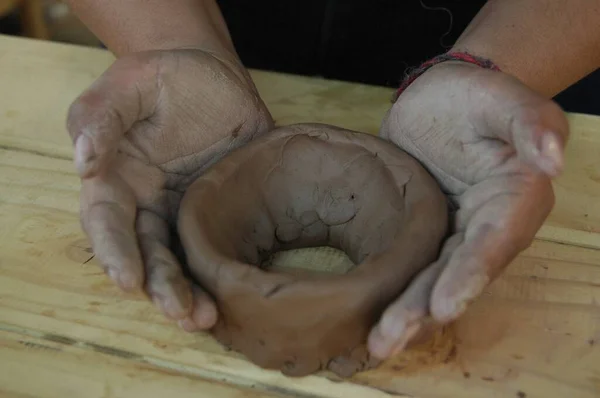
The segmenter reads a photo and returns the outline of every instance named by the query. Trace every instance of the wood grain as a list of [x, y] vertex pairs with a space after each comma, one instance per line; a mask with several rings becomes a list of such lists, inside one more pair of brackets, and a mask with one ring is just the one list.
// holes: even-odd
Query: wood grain
[[4, 331], [0, 331], [0, 348], [2, 352], [2, 361], [0, 361], [0, 397], [84, 397], [88, 398], [127, 397], [137, 396], [162, 398], [172, 394], [178, 397], [195, 397], [202, 396], [236, 398], [263, 397], [278, 397], [283, 396], [275, 392], [271, 393], [258, 391], [250, 388], [244, 389], [213, 380], [207, 380], [183, 370], [157, 366], [113, 349], [106, 349], [101, 346], [82, 347], [78, 343], [63, 337], [44, 334], [37, 336]]
[[[571, 114], [572, 133], [565, 175], [556, 182], [557, 205], [533, 246], [520, 256], [449, 331], [443, 332], [376, 370], [357, 375], [349, 380], [340, 380], [327, 373], [296, 379], [255, 367], [239, 355], [224, 350], [206, 334], [187, 335], [160, 315], [143, 295], [123, 294], [111, 284], [100, 270], [78, 225], [78, 179], [72, 167], [70, 142], [64, 130], [64, 116], [69, 103], [113, 61], [111, 55], [99, 50], [0, 37], [0, 92], [7, 93], [0, 96], [0, 350], [0, 392], [6, 396], [120, 396], [135, 397], [164, 396], [169, 390], [184, 396], [236, 397], [240, 396], [361, 397], [400, 396], [423, 397], [595, 397], [600, 395], [600, 222], [600, 118]], [[279, 124], [303, 121], [320, 121], [375, 133], [392, 92], [388, 89], [253, 71], [258, 86]]]
[[580, 115], [570, 115], [569, 119], [572, 131], [571, 139], [567, 144], [565, 173], [553, 183], [557, 201], [554, 210], [545, 225], [538, 234], [539, 238], [589, 247], [600, 248], [600, 127], [597, 117]]

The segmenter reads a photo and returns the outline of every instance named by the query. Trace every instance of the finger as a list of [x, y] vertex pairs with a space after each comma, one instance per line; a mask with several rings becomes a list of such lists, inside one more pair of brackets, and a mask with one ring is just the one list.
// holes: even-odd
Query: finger
[[327, 369], [333, 372], [339, 376], [347, 378], [362, 370], [364, 366], [364, 362], [360, 359], [356, 359], [349, 356], [340, 355], [331, 359], [327, 365]]
[[153, 212], [141, 209], [138, 213], [136, 227], [142, 256], [146, 273], [146, 290], [157, 307], [161, 309], [165, 315], [175, 320], [182, 321], [186, 318], [191, 318], [192, 300], [191, 286], [184, 276], [181, 267], [173, 254], [169, 249], [169, 233], [168, 224]]
[[548, 126], [541, 122], [537, 116], [527, 116], [529, 112], [524, 112], [525, 116], [515, 117], [510, 130], [510, 134], [513, 140], [519, 158], [551, 177], [558, 176], [564, 167], [564, 147], [566, 143], [566, 134], [560, 131], [554, 126]]
[[141, 210], [138, 214], [137, 226], [136, 226], [146, 273], [146, 290], [157, 307], [162, 310], [165, 315], [177, 321], [180, 327], [189, 332], [209, 329], [216, 323], [217, 317], [216, 307], [213, 300], [199, 287], [194, 285], [187, 280], [178, 261], [169, 249], [169, 231], [168, 224], [156, 214], [147, 210]]
[[[454, 220], [454, 226], [456, 230], [464, 231], [467, 227], [468, 222], [473, 220], [475, 214], [495, 200], [495, 198], [501, 199], [503, 197], [507, 198], [511, 195], [518, 196], [520, 190], [524, 184], [529, 185], [529, 179], [533, 185], [539, 177], [532, 173], [524, 174], [518, 176], [514, 173], [508, 173], [504, 172], [501, 174], [490, 176], [484, 180], [470, 187], [458, 198], [460, 205]], [[549, 193], [547, 198], [540, 198], [539, 205], [552, 205], [552, 193]]]
[[139, 55], [135, 58], [131, 57], [125, 57], [118, 60], [90, 87], [79, 96], [70, 107], [67, 119], [67, 128], [75, 148], [74, 160], [77, 169], [82, 179], [96, 175], [104, 169], [114, 156], [119, 142], [123, 136], [137, 121], [142, 120], [150, 116], [154, 110], [159, 92], [155, 67], [149, 62], [145, 62]]
[[203, 290], [198, 285], [193, 285], [192, 289], [193, 293], [193, 302], [192, 319], [195, 325], [201, 330], [207, 330], [213, 327], [217, 323], [218, 314], [216, 306], [212, 298]]
[[385, 359], [402, 351], [410, 341], [421, 329], [423, 318], [429, 314], [430, 296], [437, 278], [446, 265], [451, 254], [462, 241], [462, 234], [456, 234], [449, 238], [446, 242], [438, 260], [422, 271], [418, 275], [410, 284], [407, 290], [402, 293], [400, 297], [385, 310], [380, 320], [371, 331], [368, 338], [368, 349], [373, 356], [379, 359]]
[[131, 191], [115, 174], [83, 180], [81, 194], [81, 202], [82, 225], [91, 242], [94, 254], [101, 265], [113, 281], [124, 290], [138, 289], [142, 286], [144, 275], [141, 258], [134, 229], [136, 208], [135, 200]]
[[487, 284], [523, 250], [528, 247], [540, 227], [552, 208], [553, 197], [551, 185], [546, 177], [528, 178], [526, 184], [522, 184], [520, 190], [507, 192], [493, 197], [477, 210], [467, 222], [464, 241], [454, 250], [447, 265], [437, 281], [431, 297], [430, 311], [436, 321], [444, 323], [454, 320], [464, 312], [468, 303], [480, 295]]
[[521, 159], [551, 177], [558, 175], [562, 170], [564, 163], [564, 150], [569, 134], [569, 126], [564, 112], [556, 103], [541, 96], [507, 75], [486, 72], [486, 79], [482, 79], [486, 92], [493, 93], [482, 97], [477, 103], [481, 111], [476, 113], [484, 115], [476, 129], [482, 137], [500, 139], [513, 145]]

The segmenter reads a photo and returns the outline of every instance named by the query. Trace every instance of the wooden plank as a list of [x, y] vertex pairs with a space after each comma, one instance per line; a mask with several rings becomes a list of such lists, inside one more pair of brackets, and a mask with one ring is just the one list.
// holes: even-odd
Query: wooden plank
[[[453, 332], [439, 335], [403, 356], [389, 361], [380, 369], [341, 381], [326, 373], [299, 379], [286, 378], [278, 373], [258, 369], [238, 355], [225, 351], [206, 334], [188, 335], [164, 319], [144, 297], [120, 293], [96, 267], [88, 244], [78, 227], [78, 180], [71, 163], [71, 146], [64, 129], [64, 115], [69, 104], [113, 59], [103, 51], [0, 37], [0, 91], [11, 95], [0, 96], [0, 281], [0, 330], [34, 340], [74, 341], [73, 356], [66, 355], [59, 362], [66, 367], [76, 366], [78, 357], [92, 355], [94, 345], [131, 357], [115, 364], [97, 366], [121, 369], [139, 361], [179, 375], [233, 385], [233, 392], [256, 387], [253, 391], [301, 396], [343, 397], [414, 396], [430, 397], [545, 396], [594, 397], [600, 393], [600, 285], [600, 251], [541, 241], [519, 257], [455, 326]], [[253, 73], [258, 86], [279, 124], [301, 121], [320, 121], [374, 133], [388, 104], [390, 90], [351, 84], [257, 72]], [[569, 146], [566, 175], [556, 182], [557, 206], [539, 236], [544, 239], [596, 247], [600, 214], [597, 200], [600, 192], [597, 176], [599, 118], [571, 115], [573, 137]], [[7, 344], [1, 348], [0, 357], [35, 362], [35, 354], [19, 354]], [[36, 396], [35, 386], [13, 386], [16, 394]], [[61, 393], [58, 382], [47, 394]], [[126, 383], [117, 373], [115, 383]]]
[[[64, 127], [66, 111], [71, 102], [114, 61], [112, 55], [104, 50], [54, 43], [39, 42], [26, 39], [0, 36], [0, 92], [11, 94], [0, 97], [0, 147], [26, 150], [67, 159], [72, 158], [72, 148]], [[257, 87], [279, 125], [301, 122], [322, 122], [376, 134], [382, 118], [390, 104], [392, 90], [386, 88], [258, 71], [251, 71]], [[572, 136], [568, 146], [565, 174], [554, 183], [557, 199], [555, 208], [548, 221], [538, 234], [539, 238], [553, 241], [600, 248], [600, 117], [572, 114], [570, 118]]]
[[118, 351], [103, 350], [99, 346], [87, 350], [79, 347], [71, 340], [54, 336], [54, 338], [30, 336], [12, 332], [0, 331], [0, 349], [2, 353], [0, 364], [0, 397], [84, 397], [88, 398], [125, 397], [162, 398], [172, 394], [178, 397], [196, 397], [200, 396], [234, 398], [267, 397], [286, 397], [282, 394], [262, 392], [251, 388], [245, 389], [205, 379], [178, 369], [170, 369], [134, 360]]
[[210, 337], [204, 334], [192, 335], [186, 334], [164, 318], [144, 296], [125, 295], [118, 291], [99, 269], [92, 258], [91, 249], [80, 230], [78, 218], [78, 180], [68, 160], [26, 152], [0, 149], [0, 217], [3, 221], [0, 226], [0, 329], [38, 336], [50, 335], [79, 342], [84, 345], [91, 343], [128, 353], [134, 358], [141, 356], [148, 362], [169, 368], [182, 368], [201, 377], [244, 387], [263, 386], [265, 391], [279, 391], [295, 396], [345, 397], [355, 392], [366, 398], [387, 395], [377, 390], [315, 376], [303, 379], [289, 379], [278, 373], [264, 371], [252, 365], [238, 355], [226, 351]]
[[538, 234], [538, 238], [590, 247], [600, 248], [600, 118], [587, 115], [568, 115], [572, 130], [572, 137], [567, 146], [565, 172], [554, 184], [556, 203], [552, 213], [542, 229]]
[[[456, 336], [447, 336], [447, 340], [410, 351], [408, 355], [392, 360], [380, 369], [362, 374], [348, 381], [336, 381], [327, 373], [300, 379], [288, 379], [278, 373], [258, 369], [238, 355], [224, 350], [206, 334], [188, 335], [163, 318], [144, 297], [120, 293], [94, 263], [90, 247], [79, 230], [77, 209], [78, 183], [69, 161], [30, 153], [5, 150], [0, 153], [0, 220], [0, 328], [39, 336], [57, 336], [83, 344], [91, 343], [121, 351], [159, 366], [183, 369], [202, 378], [225, 381], [236, 386], [265, 385], [295, 394], [332, 397], [340, 397], [359, 393], [365, 397], [398, 394], [433, 397], [459, 395], [464, 397], [523, 392], [542, 394], [558, 390], [571, 397], [591, 397], [600, 391], [600, 352], [596, 341], [600, 341], [600, 251], [573, 247], [549, 242], [538, 242], [511, 265], [455, 327]], [[448, 345], [456, 346], [456, 358], [449, 354]]]

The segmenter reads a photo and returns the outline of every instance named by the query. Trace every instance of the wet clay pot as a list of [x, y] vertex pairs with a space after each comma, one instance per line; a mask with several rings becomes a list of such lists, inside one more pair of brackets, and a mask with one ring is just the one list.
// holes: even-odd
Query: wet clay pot
[[[216, 300], [220, 319], [211, 332], [220, 342], [240, 352], [261, 367], [280, 370], [287, 375], [300, 376], [327, 368], [343, 376], [374, 366], [365, 347], [368, 332], [387, 305], [401, 293], [413, 276], [436, 259], [447, 228], [447, 209], [445, 197], [435, 181], [417, 161], [395, 146], [377, 137], [320, 124], [300, 124], [278, 128], [228, 155], [210, 168], [187, 189], [180, 207], [178, 229], [191, 274]], [[260, 265], [274, 252], [295, 248], [329, 246], [343, 250], [356, 265], [345, 274], [270, 271]]]

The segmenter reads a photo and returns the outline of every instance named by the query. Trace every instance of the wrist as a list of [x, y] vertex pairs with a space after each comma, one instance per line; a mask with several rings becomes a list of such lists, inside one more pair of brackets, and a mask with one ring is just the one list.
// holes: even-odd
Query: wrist
[[597, 2], [582, 0], [542, 0], [530, 1], [508, 0], [489, 0], [454, 44], [453, 50], [468, 51], [494, 60], [504, 72], [516, 78], [531, 89], [546, 97], [551, 98], [580, 79], [596, 70], [600, 65], [600, 26], [597, 21], [600, 16], [600, 9]]
[[101, 2], [94, 0], [68, 0], [70, 5], [75, 13], [98, 38], [118, 57], [131, 53], [156, 50], [168, 50], [186, 48], [195, 48], [218, 54], [235, 54], [235, 50], [220, 11], [214, 0], [173, 0], [166, 2], [162, 0], [105, 0]]
[[394, 95], [393, 102], [395, 102], [402, 93], [416, 80], [432, 68], [438, 68], [450, 64], [460, 64], [463, 66], [470, 66], [474, 68], [481, 68], [496, 71], [500, 71], [499, 67], [489, 59], [476, 56], [467, 52], [455, 51], [449, 51], [449, 52], [438, 55], [424, 62], [419, 66], [413, 69], [407, 74]]

